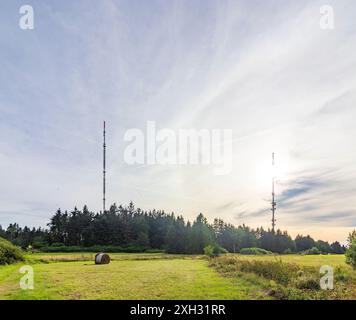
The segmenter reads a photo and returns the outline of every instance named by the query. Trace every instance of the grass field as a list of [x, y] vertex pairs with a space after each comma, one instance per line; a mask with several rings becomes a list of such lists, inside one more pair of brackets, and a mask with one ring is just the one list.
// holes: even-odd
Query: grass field
[[[213, 267], [209, 267], [209, 261], [201, 256], [170, 255], [161, 253], [147, 254], [110, 254], [112, 260], [109, 265], [97, 265], [93, 263], [94, 254], [86, 253], [64, 254], [53, 253], [49, 254], [34, 254], [27, 256], [27, 264], [32, 266], [34, 270], [34, 290], [22, 290], [19, 286], [20, 278], [24, 275], [19, 273], [19, 269], [23, 264], [0, 266], [0, 299], [231, 299], [272, 299], [267, 293], [269, 281], [251, 274], [223, 274]], [[303, 266], [318, 267], [325, 264], [347, 268], [342, 255], [318, 256], [311, 256], [290, 255], [281, 257], [267, 256], [239, 256], [239, 258], [247, 260], [271, 260], [280, 259]]]
[[324, 265], [329, 265], [333, 267], [341, 266], [347, 268], [351, 270], [351, 268], [346, 264], [344, 255], [258, 255], [238, 255], [240, 259], [251, 260], [260, 260], [275, 261], [281, 260], [285, 262], [291, 263], [295, 263], [302, 266], [319, 267], [319, 268]]
[[253, 286], [242, 279], [230, 279], [222, 277], [215, 271], [208, 267], [207, 261], [198, 256], [192, 257], [158, 254], [111, 254], [112, 262], [108, 265], [93, 265], [93, 254], [37, 254], [27, 257], [34, 269], [35, 279], [35, 290], [20, 290], [19, 281], [22, 275], [18, 272], [20, 265], [13, 265], [0, 267], [0, 299], [250, 299], [259, 295], [257, 286]]

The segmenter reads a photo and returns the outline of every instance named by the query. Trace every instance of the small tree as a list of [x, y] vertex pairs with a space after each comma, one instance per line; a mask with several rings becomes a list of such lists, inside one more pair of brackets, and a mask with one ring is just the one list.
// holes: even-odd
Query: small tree
[[220, 247], [220, 246], [216, 244], [214, 245], [209, 245], [205, 247], [204, 248], [204, 254], [208, 256], [209, 257], [216, 257], [223, 253], [227, 253], [227, 249], [226, 251], [225, 249]]
[[349, 234], [348, 239], [347, 239], [348, 241], [349, 246], [352, 242], [352, 241], [356, 239], [356, 230], [354, 230], [350, 233]]
[[349, 247], [346, 252], [346, 263], [352, 266], [354, 270], [355, 268], [356, 270], [356, 239], [354, 239], [349, 246]]
[[204, 247], [204, 254], [209, 257], [211, 258], [215, 256], [214, 251], [214, 247], [211, 245], [207, 245], [209, 246]]
[[350, 234], [348, 239], [349, 245], [349, 246], [346, 252], [346, 263], [350, 265], [354, 269], [356, 269], [356, 234], [355, 230], [351, 233]]

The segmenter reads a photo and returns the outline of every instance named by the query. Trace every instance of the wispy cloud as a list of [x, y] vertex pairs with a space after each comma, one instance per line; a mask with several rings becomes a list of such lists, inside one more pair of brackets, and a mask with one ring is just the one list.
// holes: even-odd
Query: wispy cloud
[[[103, 119], [108, 119], [108, 201], [122, 203], [133, 200], [141, 207], [158, 207], [184, 214], [191, 219], [200, 211], [210, 218], [217, 216], [234, 223], [247, 223], [257, 227], [270, 225], [270, 176], [264, 169], [269, 168], [271, 151], [277, 152], [277, 164], [287, 167], [277, 186], [277, 224], [282, 228], [325, 236], [322, 231], [328, 229], [327, 238], [343, 240], [348, 230], [355, 227], [354, 210], [356, 206], [356, 152], [354, 147], [356, 107], [356, 54], [356, 26], [353, 15], [356, 5], [352, 0], [328, 1], [335, 9], [336, 29], [331, 31], [320, 30], [319, 23], [321, 1], [269, 1], [256, 3], [252, 1], [105, 1], [45, 2], [32, 0], [35, 11], [35, 30], [26, 32], [17, 28], [18, 9], [22, 1], [2, 1], [0, 37], [0, 167], [0, 200], [2, 205], [0, 223], [4, 225], [14, 220], [31, 225], [45, 225], [53, 210], [87, 204], [94, 210], [100, 210], [101, 174], [101, 124]], [[134, 127], [144, 130], [147, 120], [155, 120], [159, 128], [232, 128], [234, 133], [233, 170], [229, 176], [215, 177], [209, 167], [130, 167], [123, 162], [124, 130]]]

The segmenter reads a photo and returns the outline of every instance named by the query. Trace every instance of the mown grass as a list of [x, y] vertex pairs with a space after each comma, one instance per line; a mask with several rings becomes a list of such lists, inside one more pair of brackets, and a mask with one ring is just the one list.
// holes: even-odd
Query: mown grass
[[[116, 253], [110, 254], [112, 260], [109, 265], [95, 265], [93, 261], [95, 253], [37, 253], [26, 255], [26, 261], [19, 264], [0, 266], [0, 299], [166, 299], [226, 299], [230, 300], [249, 299], [356, 299], [356, 273], [345, 264], [345, 257], [341, 255], [311, 256], [294, 255], [278, 256], [247, 256], [230, 254], [210, 260], [202, 256], [178, 255], [159, 253]], [[318, 288], [319, 268], [323, 265], [330, 265], [334, 267], [336, 289], [327, 292]], [[18, 283], [23, 274], [19, 274], [19, 268], [25, 263], [34, 267], [35, 283], [35, 290], [21, 290]]]
[[[244, 279], [234, 279], [222, 277], [214, 270], [208, 267], [208, 261], [198, 256], [189, 257], [185, 256], [150, 254], [112, 254], [113, 261], [108, 265], [95, 265], [91, 259], [91, 255], [81, 254], [46, 255], [36, 254], [28, 257], [34, 270], [35, 278], [35, 290], [20, 290], [19, 281], [23, 275], [19, 273], [20, 264], [7, 266], [0, 268], [0, 299], [150, 299], [240, 299], [267, 298], [258, 285], [253, 285]], [[77, 259], [80, 261], [67, 261], [63, 259], [73, 260]]]

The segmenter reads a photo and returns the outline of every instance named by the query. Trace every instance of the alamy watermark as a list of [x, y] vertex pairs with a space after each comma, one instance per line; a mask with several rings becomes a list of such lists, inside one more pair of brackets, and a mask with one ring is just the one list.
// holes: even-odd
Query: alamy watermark
[[183, 129], [175, 130], [166, 128], [157, 130], [155, 121], [147, 121], [146, 132], [136, 128], [129, 129], [125, 132], [124, 141], [129, 142], [124, 151], [124, 161], [130, 165], [156, 165], [214, 165], [214, 175], [225, 175], [230, 173], [232, 169], [232, 129], [199, 129]]
[[320, 21], [320, 28], [323, 30], [331, 30], [335, 29], [335, 20], [334, 9], [332, 6], [328, 5], [324, 5], [320, 7], [320, 12], [321, 16]]
[[[325, 4], [320, 7], [320, 13], [321, 15], [319, 24], [322, 30], [333, 30], [335, 27], [335, 17], [334, 10], [333, 6]], [[25, 4], [20, 7], [19, 10], [20, 17], [19, 22], [19, 27], [23, 30], [34, 30], [34, 10], [31, 5]]]
[[21, 273], [25, 275], [21, 277], [20, 282], [19, 284], [21, 289], [26, 290], [33, 290], [34, 288], [34, 271], [32, 267], [28, 265], [24, 265], [26, 266], [22, 266], [19, 270], [20, 274]]
[[20, 7], [19, 12], [20, 16], [19, 23], [19, 27], [23, 30], [33, 30], [34, 28], [34, 11], [32, 6], [30, 5], [24, 5]]
[[319, 271], [322, 276], [320, 279], [320, 288], [323, 290], [332, 290], [334, 287], [334, 274], [333, 267], [332, 267], [328, 265], [322, 265]]

